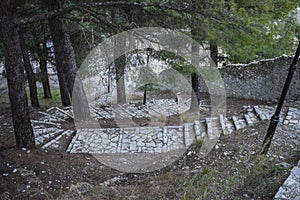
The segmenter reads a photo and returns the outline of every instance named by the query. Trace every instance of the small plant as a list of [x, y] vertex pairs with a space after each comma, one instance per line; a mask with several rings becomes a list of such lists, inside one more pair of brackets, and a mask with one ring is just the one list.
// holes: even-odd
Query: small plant
[[142, 97], [137, 95], [133, 95], [130, 97], [130, 101], [137, 101], [142, 100]]
[[210, 186], [214, 181], [215, 180], [213, 171], [207, 167], [204, 167], [202, 173], [197, 174], [185, 183], [185, 186], [186, 190], [183, 196], [183, 199], [186, 200], [190, 200], [194, 199], [201, 200], [208, 199], [208, 197], [210, 190]]
[[99, 107], [101, 109], [105, 109], [107, 106], [104, 104], [98, 104], [97, 107]]
[[104, 188], [97, 186], [93, 187], [93, 188], [88, 194], [94, 197], [102, 197], [106, 194], [106, 190], [105, 192]]
[[164, 116], [159, 116], [158, 118], [157, 116], [157, 121], [163, 123], [164, 123], [166, 119], [165, 118]]
[[194, 151], [198, 152], [203, 144], [204, 141], [202, 140], [194, 140], [194, 141], [191, 146]]

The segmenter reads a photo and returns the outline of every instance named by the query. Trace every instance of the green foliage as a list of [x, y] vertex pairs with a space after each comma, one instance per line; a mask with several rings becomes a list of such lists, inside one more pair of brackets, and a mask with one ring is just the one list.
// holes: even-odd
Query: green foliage
[[199, 0], [194, 3], [192, 11], [190, 15], [183, 15], [182, 19], [187, 21], [190, 32], [190, 36], [201, 44], [208, 42], [212, 42], [218, 46], [226, 53], [230, 55], [230, 62], [248, 62], [253, 60], [279, 56], [283, 54], [289, 54], [293, 51], [297, 28], [293, 11], [299, 2], [292, 0], [265, 0], [259, 1], [235, 0], [227, 1], [223, 0], [201, 1]]
[[157, 59], [163, 60], [174, 69], [181, 73], [185, 75], [189, 75], [193, 73], [197, 73], [198, 75], [198, 72], [193, 65], [183, 58], [179, 56], [174, 53], [166, 51], [159, 51], [161, 52], [157, 52], [154, 57]]
[[257, 1], [256, 3], [248, 1], [238, 1], [234, 3], [233, 12], [236, 19], [233, 24], [233, 29], [223, 30], [218, 35], [218, 43], [230, 57], [231, 62], [248, 62], [253, 60], [280, 56], [283, 54], [291, 54], [294, 50], [295, 47], [294, 42], [296, 38], [296, 34], [297, 26], [295, 18], [295, 12], [296, 2], [294, 1], [268, 0], [263, 1]]

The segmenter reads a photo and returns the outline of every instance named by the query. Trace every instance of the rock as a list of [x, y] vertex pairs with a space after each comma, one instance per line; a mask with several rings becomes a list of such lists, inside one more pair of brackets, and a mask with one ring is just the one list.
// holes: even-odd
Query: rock
[[5, 177], [9, 176], [9, 173], [3, 173], [2, 175]]
[[281, 163], [278, 164], [282, 166], [285, 168], [291, 168], [293, 166], [291, 165], [290, 164], [285, 162], [281, 162]]

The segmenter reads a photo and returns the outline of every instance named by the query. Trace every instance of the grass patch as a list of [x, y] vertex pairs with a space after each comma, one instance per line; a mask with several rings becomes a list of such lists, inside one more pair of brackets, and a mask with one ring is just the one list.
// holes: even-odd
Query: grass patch
[[[61, 104], [60, 94], [60, 90], [57, 88], [52, 88], [51, 90], [52, 98], [44, 98], [43, 88], [38, 88], [37, 90], [39, 103], [42, 108], [47, 108], [55, 106], [60, 106]], [[9, 99], [8, 92], [3, 92], [0, 96], [0, 103], [9, 103]], [[26, 90], [29, 106], [30, 104], [30, 95], [29, 88], [26, 88]]]
[[[61, 104], [60, 94], [60, 90], [57, 88], [51, 88], [51, 90], [52, 98], [44, 98], [44, 95], [43, 88], [37, 88], [38, 98], [40, 106], [43, 107], [50, 108], [48, 107], [60, 106]], [[29, 100], [30, 97], [29, 88], [26, 88], [27, 96]], [[30, 103], [30, 99], [28, 102]]]

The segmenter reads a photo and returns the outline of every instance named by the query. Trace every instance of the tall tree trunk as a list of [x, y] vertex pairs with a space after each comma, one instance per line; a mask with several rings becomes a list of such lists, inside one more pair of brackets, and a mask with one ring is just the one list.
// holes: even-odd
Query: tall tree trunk
[[211, 40], [210, 45], [210, 55], [216, 66], [218, 66], [218, 49], [217, 45], [213, 42]]
[[21, 45], [20, 47], [19, 28], [14, 24], [17, 13], [16, 12], [17, 8], [16, 1], [12, 0], [0, 1], [1, 24], [3, 41], [4, 45], [5, 54], [5, 67], [7, 75], [7, 79], [9, 92], [9, 97], [11, 106], [12, 118], [16, 141], [17, 145], [21, 147], [30, 147], [35, 145], [34, 135], [30, 120], [28, 105], [25, 87], [24, 66], [23, 68]]
[[[55, 17], [48, 20], [54, 46], [57, 71], [60, 72], [61, 78], [65, 78], [64, 79], [67, 86], [68, 93], [70, 98], [72, 98], [73, 90], [73, 86], [76, 91], [75, 95], [73, 100], [76, 101], [76, 106], [73, 106], [74, 115], [77, 117], [77, 120], [90, 120], [90, 114], [88, 102], [80, 79], [77, 80], [74, 86], [76, 76], [77, 68], [74, 50], [67, 30], [63, 20]], [[48, 1], [48, 9], [49, 11], [57, 9], [63, 7], [63, 1], [55, 0]], [[59, 80], [60, 84], [61, 86], [61, 80]]]
[[147, 95], [147, 84], [145, 84], [144, 87], [143, 102], [143, 105], [146, 105]]
[[192, 73], [191, 75], [191, 79], [193, 92], [191, 98], [191, 103], [190, 110], [198, 109], [198, 107], [200, 102], [201, 94], [200, 96], [199, 85], [199, 77], [196, 73]]
[[77, 91], [73, 93], [73, 100], [72, 98], [73, 104], [73, 109], [74, 115], [76, 118], [74, 119], [78, 122], [79, 121], [87, 121], [91, 119], [89, 107], [84, 88], [81, 81], [79, 77], [76, 77], [76, 80], [74, 86], [74, 91]]
[[[191, 74], [191, 78], [192, 88], [193, 91], [191, 97], [191, 101], [190, 110], [195, 110], [195, 108], [198, 112], [199, 108], [200, 98], [201, 97], [199, 87], [199, 77], [198, 73], [195, 72]], [[200, 61], [199, 49], [199, 45], [193, 42], [192, 45], [192, 61], [191, 61], [194, 66], [198, 66]]]
[[[70, 37], [68, 33], [64, 23], [63, 20], [57, 17], [55, 17], [48, 20], [55, 51], [55, 55], [56, 63], [57, 68], [61, 68], [64, 75], [70, 97], [72, 98], [73, 86], [75, 81], [77, 68], [74, 50], [70, 40]], [[63, 1], [57, 0], [49, 0], [48, 3], [48, 10], [50, 11], [58, 9], [62, 7], [61, 3], [59, 3]]]
[[125, 73], [126, 57], [124, 53], [125, 53], [125, 45], [126, 43], [125, 38], [119, 37], [117, 37], [114, 42], [116, 43], [114, 50], [115, 57], [122, 55], [119, 57], [114, 61], [116, 74], [116, 78], [117, 96], [117, 103], [120, 104], [125, 104], [126, 102], [126, 98], [125, 79]]
[[126, 99], [125, 82], [125, 66], [126, 60], [125, 55], [122, 55], [122, 56], [115, 60], [116, 77], [117, 93], [117, 103], [120, 104], [124, 104], [126, 103]]
[[[125, 49], [126, 42], [125, 38], [121, 37], [117, 35], [114, 42], [114, 58], [115, 58], [114, 62], [116, 77], [117, 100], [117, 104], [125, 104], [126, 102], [126, 98], [125, 79], [125, 66], [126, 62]], [[113, 22], [118, 22], [122, 16], [120, 15], [119, 10], [114, 10], [111, 14], [111, 15]]]
[[42, 45], [39, 46], [40, 49], [38, 51], [39, 60], [41, 73], [41, 77], [42, 87], [43, 85], [44, 98], [52, 98], [49, 79], [47, 68], [47, 54], [46, 41], [43, 41]]
[[[63, 30], [63, 24], [61, 20], [59, 18], [55, 17], [48, 20], [49, 26], [51, 33], [53, 41], [55, 52], [55, 59], [58, 79], [59, 83], [61, 100], [63, 106], [71, 106], [71, 95], [70, 95], [72, 92], [70, 88], [70, 79], [72, 79], [73, 75], [71, 74], [66, 73], [66, 68], [73, 67], [66, 63], [69, 57], [65, 57], [64, 46], [66, 38], [64, 37], [65, 33], [62, 31], [66, 31], [67, 30]], [[58, 0], [48, 0], [50, 1], [46, 1], [48, 8], [49, 11], [54, 10], [60, 7], [59, 2]], [[73, 82], [74, 84], [75, 76], [74, 78]], [[69, 52], [69, 50], [66, 51]]]
[[[62, 106], [66, 107], [71, 106], [71, 101], [68, 91], [67, 87], [67, 83], [66, 83], [64, 75], [62, 71], [58, 66], [57, 69], [57, 73], [59, 85], [60, 90], [60, 94], [62, 105]], [[57, 64], [56, 65], [57, 67]]]
[[22, 31], [20, 31], [20, 37], [21, 47], [23, 58], [24, 65], [27, 76], [27, 77], [30, 93], [31, 107], [39, 107], [38, 95], [37, 93], [36, 78], [31, 65], [29, 56], [29, 52], [27, 47], [25, 43], [25, 39], [23, 35]]

